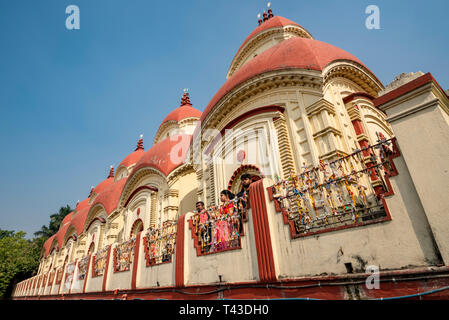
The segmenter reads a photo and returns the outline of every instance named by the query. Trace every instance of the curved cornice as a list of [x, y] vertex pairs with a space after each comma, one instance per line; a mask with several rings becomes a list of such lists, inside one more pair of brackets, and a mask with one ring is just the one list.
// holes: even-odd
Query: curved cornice
[[125, 202], [128, 200], [135, 188], [138, 184], [145, 176], [153, 174], [156, 175], [163, 180], [166, 181], [167, 179], [163, 173], [156, 169], [152, 167], [142, 167], [131, 175], [128, 179], [123, 189], [119, 202], [118, 206], [119, 210], [125, 206]]
[[369, 94], [374, 97], [377, 97], [379, 92], [384, 88], [383, 84], [380, 81], [370, 70], [363, 66], [355, 62], [347, 60], [339, 60], [331, 63], [324, 68], [323, 72], [324, 86], [330, 82], [334, 78], [342, 77], [350, 80], [358, 85]]

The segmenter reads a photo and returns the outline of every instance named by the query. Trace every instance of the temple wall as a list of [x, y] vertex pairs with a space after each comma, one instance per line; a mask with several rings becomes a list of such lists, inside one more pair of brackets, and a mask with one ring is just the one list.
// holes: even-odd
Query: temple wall
[[114, 272], [114, 260], [113, 256], [114, 248], [116, 248], [118, 244], [113, 244], [111, 248], [111, 252], [109, 260], [108, 268], [107, 272], [106, 291], [112, 291], [118, 289], [130, 289], [131, 285], [131, 282], [133, 262], [130, 267], [130, 270], [118, 272]]
[[220, 274], [223, 282], [228, 282], [232, 283], [239, 282], [250, 282], [258, 280], [258, 274], [257, 259], [251, 210], [248, 210], [248, 221], [244, 223], [244, 236], [241, 237], [241, 249], [230, 250], [208, 255], [198, 256], [192, 236], [192, 232], [189, 226], [188, 220], [192, 217], [193, 213], [189, 213], [185, 215], [184, 262], [184, 281], [185, 285], [195, 285], [213, 283], [219, 283], [219, 276]]
[[136, 288], [161, 287], [169, 287], [175, 285], [175, 274], [176, 256], [175, 253], [172, 257], [172, 262], [149, 266], [146, 266], [146, 261], [144, 245], [143, 236], [144, 238], [144, 233], [142, 232], [140, 244], [139, 248], [139, 252], [137, 272], [136, 279]]
[[[446, 266], [449, 262], [449, 225], [447, 221], [449, 209], [449, 199], [447, 195], [449, 188], [449, 127], [448, 122], [449, 100], [432, 81], [385, 103], [381, 107], [388, 114], [388, 120], [392, 126], [398, 141], [399, 146], [411, 175], [411, 181], [415, 187], [420, 201], [424, 210], [443, 260]], [[426, 75], [414, 81], [425, 79]]]

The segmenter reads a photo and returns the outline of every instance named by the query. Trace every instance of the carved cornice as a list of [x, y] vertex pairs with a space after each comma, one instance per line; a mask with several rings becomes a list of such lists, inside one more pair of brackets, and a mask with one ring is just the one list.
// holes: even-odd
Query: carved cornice
[[377, 97], [379, 92], [384, 88], [381, 82], [367, 69], [361, 65], [355, 62], [347, 60], [341, 60], [333, 62], [329, 65], [323, 70], [324, 84], [325, 85], [333, 79], [335, 78], [342, 77], [350, 80], [358, 85], [365, 91], [374, 97]]
[[328, 134], [331, 133], [335, 133], [333, 134], [342, 136], [343, 135], [342, 132], [334, 127], [327, 127], [313, 134], [313, 136], [315, 139]]
[[168, 185], [171, 186], [177, 181], [184, 175], [190, 173], [194, 173], [195, 171], [193, 167], [190, 163], [184, 163], [184, 164], [180, 166], [175, 169], [168, 175], [167, 180]]
[[321, 112], [326, 109], [330, 114], [336, 114], [336, 109], [334, 105], [330, 102], [323, 98], [314, 103], [306, 108], [306, 112], [308, 116], [312, 116]]

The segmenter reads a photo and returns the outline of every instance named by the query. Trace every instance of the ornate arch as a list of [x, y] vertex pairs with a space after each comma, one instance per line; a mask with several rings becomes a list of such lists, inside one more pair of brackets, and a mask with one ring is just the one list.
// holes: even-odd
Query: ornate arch
[[248, 173], [251, 174], [253, 182], [264, 178], [264, 176], [258, 166], [254, 165], [241, 165], [240, 167], [235, 170], [228, 184], [228, 188], [226, 188], [236, 194], [239, 190], [241, 185], [240, 178], [244, 173]]
[[139, 218], [135, 220], [130, 230], [130, 239], [134, 237], [141, 231], [143, 231], [144, 227], [143, 221]]
[[122, 208], [126, 206], [125, 203], [127, 204], [133, 196], [137, 193], [136, 190], [140, 187], [139, 185], [147, 178], [153, 176], [157, 177], [156, 183], [151, 183], [151, 185], [145, 185], [150, 188], [154, 188], [155, 192], [159, 190], [158, 183], [166, 182], [166, 177], [163, 173], [156, 169], [151, 167], [143, 167], [136, 171], [133, 170], [127, 180], [120, 197], [118, 208]]
[[84, 223], [83, 232], [87, 231], [94, 222], [94, 221], [99, 220], [102, 224], [106, 222], [107, 220], [107, 216], [106, 211], [104, 207], [101, 203], [98, 203], [91, 207], [87, 216]]

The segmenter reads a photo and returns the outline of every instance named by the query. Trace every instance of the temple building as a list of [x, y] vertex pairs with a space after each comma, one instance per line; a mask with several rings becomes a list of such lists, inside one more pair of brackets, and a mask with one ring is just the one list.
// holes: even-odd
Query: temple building
[[[18, 283], [13, 294], [14, 299], [182, 299], [265, 298], [365, 299], [394, 297], [427, 292], [423, 297], [449, 297], [448, 291], [429, 292], [449, 284], [449, 97], [432, 76], [421, 72], [402, 74], [386, 87], [360, 59], [342, 49], [315, 39], [307, 29], [289, 19], [274, 15], [271, 9], [258, 20], [258, 25], [243, 42], [233, 58], [224, 83], [201, 113], [195, 106], [194, 95], [185, 90], [179, 106], [167, 115], [157, 131], [152, 143], [140, 136], [134, 151], [126, 156], [117, 168], [110, 168], [105, 180], [99, 182], [63, 221], [58, 232], [43, 245], [39, 272], [33, 277]], [[380, 271], [380, 288], [368, 288], [365, 280], [373, 269]], [[198, 201], [205, 203], [205, 210], [195, 210]], [[243, 185], [244, 177], [250, 177], [250, 186]]]

